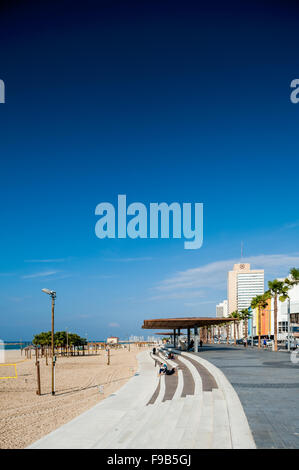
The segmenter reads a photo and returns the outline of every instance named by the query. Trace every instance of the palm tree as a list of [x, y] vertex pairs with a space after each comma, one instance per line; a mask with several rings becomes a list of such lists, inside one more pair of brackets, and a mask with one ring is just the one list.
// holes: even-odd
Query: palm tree
[[274, 298], [274, 351], [277, 351], [277, 322], [278, 302], [278, 296], [280, 301], [284, 302], [288, 297], [288, 291], [290, 287], [286, 281], [279, 281], [276, 279], [273, 280], [268, 282], [269, 291], [268, 291], [271, 298]]
[[[290, 290], [294, 285], [298, 285], [299, 283], [299, 269], [294, 267], [290, 269], [290, 276], [287, 278], [285, 280], [286, 286], [287, 284]], [[288, 321], [290, 321], [290, 317], [288, 317]], [[288, 338], [288, 342], [290, 339], [291, 338]], [[290, 303], [290, 300], [289, 301]]]
[[240, 315], [241, 321], [242, 319], [245, 323], [245, 333], [244, 335], [246, 339], [246, 343], [248, 339], [248, 319], [251, 318], [251, 313], [248, 308], [246, 308], [241, 310]]
[[252, 299], [251, 304], [251, 308], [254, 309], [258, 308], [258, 348], [260, 348], [261, 344], [261, 310], [265, 309], [268, 305], [268, 301], [270, 297], [270, 295], [268, 291], [262, 295], [258, 295]]
[[239, 318], [239, 313], [236, 309], [235, 311], [231, 312], [228, 317], [234, 319], [234, 345], [236, 345], [236, 321], [238, 321], [240, 317]]
[[294, 268], [290, 269], [291, 282], [293, 286], [294, 285], [299, 284], [299, 269], [297, 268]]

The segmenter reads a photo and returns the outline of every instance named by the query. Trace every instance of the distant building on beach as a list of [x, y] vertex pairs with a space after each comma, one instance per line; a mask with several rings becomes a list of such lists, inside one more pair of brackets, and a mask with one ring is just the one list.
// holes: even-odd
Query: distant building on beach
[[144, 336], [137, 336], [131, 335], [129, 339], [130, 342], [143, 342], [144, 340]]
[[112, 337], [108, 337], [106, 342], [108, 343], [106, 344], [118, 344], [119, 340], [119, 339], [120, 338], [116, 337], [110, 336]]

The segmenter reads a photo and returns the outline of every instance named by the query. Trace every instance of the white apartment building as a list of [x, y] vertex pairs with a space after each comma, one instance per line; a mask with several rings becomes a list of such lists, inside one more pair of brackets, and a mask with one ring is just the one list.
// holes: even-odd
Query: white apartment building
[[253, 298], [257, 295], [264, 294], [264, 271], [261, 270], [261, 272], [238, 273], [237, 286], [237, 310], [240, 311], [244, 309], [249, 307]]
[[[234, 265], [233, 270], [228, 272], [228, 281], [227, 285], [228, 293], [228, 315], [234, 311], [238, 310], [239, 312], [243, 309], [250, 307], [252, 299], [257, 295], [262, 295], [264, 292], [264, 270], [252, 270], [249, 263], [240, 263]], [[244, 326], [243, 322], [240, 322], [238, 330], [240, 338], [244, 336]]]
[[264, 292], [264, 270], [252, 270], [249, 263], [238, 263], [240, 264], [235, 264], [233, 270], [228, 272], [228, 314], [236, 310], [241, 311], [241, 310], [250, 306], [252, 298], [258, 295], [262, 295]]
[[222, 302], [216, 305], [216, 317], [221, 318], [229, 317], [228, 316], [228, 302], [227, 300], [223, 300]]

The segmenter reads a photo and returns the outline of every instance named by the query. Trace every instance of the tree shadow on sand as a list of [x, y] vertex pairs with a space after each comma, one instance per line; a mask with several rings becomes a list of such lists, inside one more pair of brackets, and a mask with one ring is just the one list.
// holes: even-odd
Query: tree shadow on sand
[[[69, 389], [65, 389], [55, 393], [55, 396], [61, 396], [70, 394], [87, 390], [99, 387], [99, 386], [108, 385], [115, 382], [120, 382], [131, 378], [133, 376], [127, 376], [129, 377], [124, 377], [122, 378], [109, 381], [102, 383], [91, 385], [85, 387], [73, 388]], [[51, 395], [51, 393], [45, 393], [41, 395]]]

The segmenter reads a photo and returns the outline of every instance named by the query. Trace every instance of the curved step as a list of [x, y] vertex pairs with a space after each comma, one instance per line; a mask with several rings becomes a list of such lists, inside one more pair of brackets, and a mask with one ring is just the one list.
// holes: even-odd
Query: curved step
[[177, 394], [177, 390], [181, 390], [183, 386], [182, 382], [183, 378], [182, 373], [178, 374], [178, 365], [176, 362], [166, 359], [165, 361], [160, 351], [157, 355], [150, 354], [152, 358], [160, 363], [162, 361], [167, 363], [170, 367], [176, 368], [176, 373], [172, 375], [161, 375], [160, 380], [155, 391], [151, 397], [147, 404], [151, 404], [158, 403], [172, 399], [176, 396], [181, 396]]
[[176, 447], [180, 449], [190, 449], [194, 447], [194, 436], [198, 425], [201, 419], [203, 395], [202, 394], [198, 397], [193, 396], [191, 399], [186, 398], [185, 400], [186, 402], [190, 401], [192, 405], [191, 412], [188, 416], [187, 424], [186, 422], [180, 435], [180, 439]]
[[192, 356], [190, 353], [182, 353], [184, 357], [185, 358], [196, 368], [199, 375], [201, 379], [202, 386], [202, 390], [205, 391], [212, 391], [213, 389], [217, 389], [218, 387], [217, 383], [214, 377], [208, 370], [208, 369], [201, 364], [196, 360]]
[[180, 369], [178, 369], [178, 378], [177, 387], [175, 392], [172, 398], [173, 399], [177, 399], [181, 397], [182, 395], [184, 384], [184, 378], [183, 371]]
[[195, 384], [194, 379], [189, 367], [182, 360], [181, 362], [181, 358], [177, 358], [178, 363], [183, 375], [183, 387], [181, 395], [181, 397], [185, 397], [188, 395], [194, 395], [195, 388]]
[[[197, 361], [209, 371], [213, 375], [220, 390], [222, 391], [227, 410], [231, 440], [231, 448], [248, 449], [255, 449], [256, 447], [245, 413], [239, 398], [235, 390], [221, 370], [208, 361], [195, 354], [192, 354], [192, 358]], [[185, 355], [191, 353], [182, 353]]]
[[[135, 427], [134, 423], [132, 423], [132, 431], [129, 438], [123, 443], [124, 447], [122, 448], [151, 448], [153, 444], [152, 440], [158, 432], [165, 432], [164, 424], [165, 420], [165, 417], [172, 402], [168, 401], [169, 402], [165, 402], [148, 406], [149, 412], [145, 415], [141, 419], [138, 426]], [[163, 426], [160, 425], [163, 423]]]
[[183, 358], [185, 357], [180, 356], [180, 359], [179, 359], [184, 365], [188, 367], [192, 375], [194, 382], [194, 395], [199, 395], [202, 391], [202, 382], [200, 374], [197, 369], [192, 362], [187, 359]]

